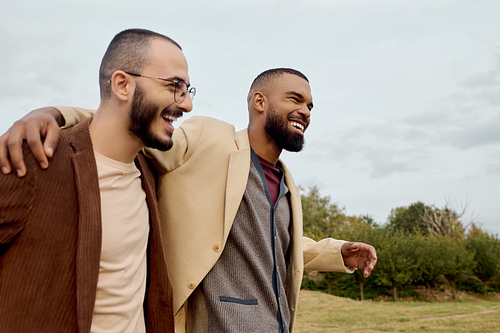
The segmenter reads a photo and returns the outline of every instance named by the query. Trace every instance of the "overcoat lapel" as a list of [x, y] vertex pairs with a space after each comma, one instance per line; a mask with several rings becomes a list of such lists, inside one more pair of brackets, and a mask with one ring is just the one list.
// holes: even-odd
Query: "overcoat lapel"
[[224, 239], [227, 239], [229, 233], [243, 196], [247, 184], [250, 165], [250, 147], [248, 135], [248, 131], [246, 129], [236, 133], [236, 143], [238, 150], [232, 152], [230, 156], [226, 182], [225, 203], [224, 226]]
[[97, 169], [88, 127], [91, 119], [78, 125], [73, 129], [71, 144], [75, 151], [72, 160], [79, 203], [78, 235], [76, 259], [76, 287], [78, 332], [89, 332], [91, 327], [97, 284], [98, 280], [102, 238], [101, 213], [100, 191], [98, 182]]

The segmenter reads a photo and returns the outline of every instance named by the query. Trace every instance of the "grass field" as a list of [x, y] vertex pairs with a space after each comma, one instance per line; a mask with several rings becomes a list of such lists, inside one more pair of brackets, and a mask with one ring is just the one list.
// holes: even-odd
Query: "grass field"
[[315, 291], [301, 290], [295, 333], [356, 332], [360, 333], [395, 332], [500, 332], [500, 301], [461, 300], [442, 302], [362, 302], [338, 297]]

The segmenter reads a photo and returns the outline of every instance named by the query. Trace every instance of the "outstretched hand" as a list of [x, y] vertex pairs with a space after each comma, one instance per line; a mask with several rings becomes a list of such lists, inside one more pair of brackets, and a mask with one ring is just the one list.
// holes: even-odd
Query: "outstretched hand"
[[355, 267], [364, 271], [364, 276], [365, 278], [369, 277], [376, 264], [378, 259], [377, 257], [375, 248], [372, 246], [364, 243], [352, 242], [348, 242], [343, 244], [341, 249], [342, 255], [344, 259], [344, 263], [349, 266]]
[[43, 169], [48, 168], [48, 158], [52, 157], [53, 153], [56, 148], [60, 133], [59, 125], [64, 125], [64, 120], [58, 110], [53, 108], [41, 108], [31, 112], [18, 121], [5, 133], [0, 138], [0, 167], [3, 173], [7, 174], [12, 171], [9, 159], [16, 172], [19, 177], [23, 177], [26, 173], [26, 169], [22, 149], [23, 141], [26, 140], [35, 158]]

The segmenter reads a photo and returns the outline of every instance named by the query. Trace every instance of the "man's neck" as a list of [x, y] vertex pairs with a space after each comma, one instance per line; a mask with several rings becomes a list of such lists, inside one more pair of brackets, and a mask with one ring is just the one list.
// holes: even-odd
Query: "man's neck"
[[258, 132], [254, 129], [253, 131], [250, 127], [248, 128], [250, 145], [253, 149], [257, 155], [269, 162], [273, 164], [277, 163], [279, 158], [282, 151], [271, 137], [267, 133], [263, 132]]
[[89, 127], [90, 134], [94, 150], [111, 159], [124, 163], [132, 163], [134, 160], [137, 154], [143, 147], [143, 143], [128, 131], [128, 126], [124, 120], [119, 117], [113, 117], [111, 112], [101, 112], [98, 109]]

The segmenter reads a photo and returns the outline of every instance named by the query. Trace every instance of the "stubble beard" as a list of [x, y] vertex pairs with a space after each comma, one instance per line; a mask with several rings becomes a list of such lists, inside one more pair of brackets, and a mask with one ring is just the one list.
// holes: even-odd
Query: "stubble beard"
[[153, 133], [152, 129], [152, 125], [158, 114], [159, 107], [153, 103], [146, 100], [145, 91], [137, 84], [134, 95], [129, 115], [130, 115], [130, 122], [129, 131], [143, 142], [144, 146], [162, 151], [166, 151], [172, 148], [173, 144], [171, 137], [167, 139], [162, 139]]

